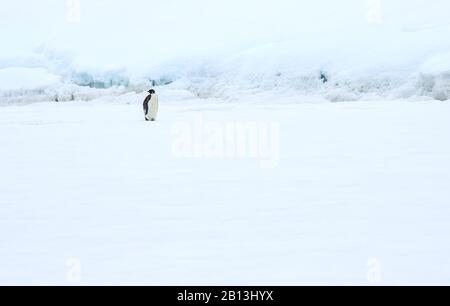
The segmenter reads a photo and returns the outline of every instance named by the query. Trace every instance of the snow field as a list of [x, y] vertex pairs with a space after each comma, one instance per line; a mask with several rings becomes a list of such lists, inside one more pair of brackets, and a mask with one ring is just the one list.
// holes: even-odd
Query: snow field
[[[9, 106], [0, 108], [0, 170], [0, 283], [37, 284], [166, 284], [170, 285], [323, 284], [414, 284], [425, 283], [448, 284], [450, 272], [449, 250], [450, 150], [448, 139], [450, 107], [448, 103], [387, 101], [356, 103], [281, 103], [261, 106], [191, 100], [161, 101], [160, 120], [154, 123], [143, 122], [139, 95], [81, 103], [41, 103], [25, 106]], [[213, 124], [258, 122], [279, 124], [279, 160], [275, 167], [261, 167], [259, 158], [177, 156], [172, 148], [180, 138], [176, 131], [180, 124], [194, 129], [200, 114], [204, 124], [200, 131]]]

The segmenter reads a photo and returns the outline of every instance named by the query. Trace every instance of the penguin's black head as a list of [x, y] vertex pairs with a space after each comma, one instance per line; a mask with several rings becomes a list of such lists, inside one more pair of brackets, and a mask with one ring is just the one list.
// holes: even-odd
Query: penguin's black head
[[153, 89], [152, 89], [147, 92], [150, 94], [154, 94], [157, 92]]

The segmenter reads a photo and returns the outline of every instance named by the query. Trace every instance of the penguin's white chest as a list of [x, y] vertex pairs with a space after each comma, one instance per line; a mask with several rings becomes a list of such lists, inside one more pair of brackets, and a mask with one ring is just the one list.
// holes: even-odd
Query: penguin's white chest
[[159, 108], [159, 100], [158, 95], [152, 95], [152, 97], [149, 104], [149, 112], [148, 116], [150, 117], [150, 120], [156, 120], [158, 114]]

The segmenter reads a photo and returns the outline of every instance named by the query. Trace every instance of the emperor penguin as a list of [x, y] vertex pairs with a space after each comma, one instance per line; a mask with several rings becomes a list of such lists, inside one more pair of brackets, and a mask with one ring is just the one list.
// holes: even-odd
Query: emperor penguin
[[146, 122], [147, 121], [156, 121], [157, 115], [158, 115], [159, 103], [158, 95], [157, 95], [155, 90], [153, 89], [152, 89], [148, 91], [149, 95], [145, 98], [143, 105], [143, 108]]

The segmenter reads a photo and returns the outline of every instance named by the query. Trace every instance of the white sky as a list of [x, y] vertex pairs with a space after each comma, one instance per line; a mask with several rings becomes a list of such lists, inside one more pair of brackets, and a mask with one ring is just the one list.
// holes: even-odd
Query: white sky
[[[149, 63], [173, 57], [208, 53], [248, 46], [255, 44], [289, 39], [316, 32], [350, 31], [367, 25], [367, 0], [167, 0], [79, 0], [81, 8], [79, 23], [68, 23], [68, 0], [2, 0], [0, 15], [0, 33], [2, 40], [1, 57], [26, 53], [41, 45], [63, 50], [71, 50], [79, 57], [81, 62], [91, 63], [96, 62], [100, 65], [137, 65], [145, 60]], [[386, 23], [405, 27], [450, 22], [447, 15], [450, 10], [450, 0], [380, 0], [383, 10], [383, 16]]]

